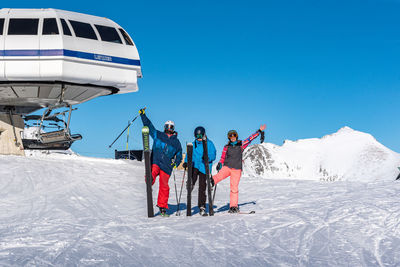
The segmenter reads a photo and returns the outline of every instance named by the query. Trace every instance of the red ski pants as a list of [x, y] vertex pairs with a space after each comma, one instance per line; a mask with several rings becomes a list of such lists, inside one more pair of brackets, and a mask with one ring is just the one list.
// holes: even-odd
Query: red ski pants
[[238, 195], [239, 191], [238, 189], [239, 183], [241, 176], [242, 171], [243, 170], [230, 168], [226, 166], [223, 166], [221, 170], [215, 175], [213, 177], [215, 184], [219, 183], [221, 181], [230, 176], [230, 207], [238, 207]]
[[168, 209], [169, 187], [168, 180], [169, 182], [170, 175], [169, 175], [162, 170], [161, 170], [159, 166], [153, 163], [152, 168], [152, 176], [153, 178], [152, 185], [154, 185], [157, 176], [159, 176], [159, 190], [157, 204], [158, 207], [166, 208]]

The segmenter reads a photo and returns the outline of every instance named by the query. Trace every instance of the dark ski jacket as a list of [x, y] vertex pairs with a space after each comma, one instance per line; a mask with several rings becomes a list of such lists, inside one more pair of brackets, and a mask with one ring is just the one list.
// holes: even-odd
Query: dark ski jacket
[[224, 166], [235, 169], [242, 169], [242, 158], [244, 149], [257, 137], [258, 137], [260, 133], [259, 129], [258, 131], [254, 133], [246, 139], [243, 142], [239, 140], [234, 144], [230, 142], [226, 145], [225, 146], [222, 152], [221, 158], [219, 162]]
[[[205, 174], [206, 173], [205, 169], [205, 165], [203, 161], [203, 145], [202, 141], [198, 141], [196, 139], [193, 143], [193, 154], [192, 158], [193, 164], [193, 168], [194, 168], [198, 169], [201, 173]], [[207, 141], [208, 155], [209, 164], [210, 166], [209, 168], [211, 171], [212, 167], [212, 163], [216, 158], [216, 151], [215, 147], [213, 143], [209, 138]], [[185, 162], [187, 162], [187, 158], [185, 158]]]
[[170, 175], [173, 169], [173, 159], [177, 166], [181, 163], [182, 159], [182, 149], [181, 144], [177, 137], [177, 133], [173, 134], [172, 136], [168, 136], [166, 133], [156, 130], [154, 126], [144, 113], [141, 117], [144, 126], [149, 126], [150, 135], [153, 139], [152, 154], [152, 164], [155, 164], [160, 167], [160, 169]]

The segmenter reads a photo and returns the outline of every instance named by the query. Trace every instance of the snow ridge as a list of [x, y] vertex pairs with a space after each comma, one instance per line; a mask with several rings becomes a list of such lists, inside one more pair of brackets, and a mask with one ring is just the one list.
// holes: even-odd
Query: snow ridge
[[286, 140], [282, 146], [279, 146], [269, 143], [251, 146], [244, 154], [244, 174], [247, 176], [254, 176], [268, 178], [283, 178], [304, 179], [326, 181], [348, 180], [355, 181], [394, 180], [398, 173], [397, 168], [400, 164], [400, 155], [379, 143], [372, 135], [354, 130], [346, 126], [335, 133], [318, 138], [307, 139], [303, 139], [295, 141]]

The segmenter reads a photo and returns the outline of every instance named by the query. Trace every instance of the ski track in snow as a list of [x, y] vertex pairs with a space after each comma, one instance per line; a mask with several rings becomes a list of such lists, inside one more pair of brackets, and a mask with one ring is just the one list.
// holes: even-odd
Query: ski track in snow
[[[182, 216], [175, 216], [176, 204], [173, 176], [170, 180], [170, 218], [147, 218], [145, 194], [144, 169], [142, 163], [61, 155], [39, 157], [0, 156], [0, 266], [9, 266], [211, 266], [400, 266], [400, 208], [399, 204], [400, 182], [321, 182], [302, 180], [272, 180], [250, 177], [243, 177], [240, 184], [239, 202], [243, 211], [256, 210], [255, 214], [231, 215], [227, 213], [229, 197], [229, 181], [225, 180], [218, 185], [215, 206], [215, 217], [200, 217], [197, 213], [197, 184], [193, 192], [193, 217], [186, 217], [186, 189], [182, 195]], [[180, 190], [182, 173], [177, 171], [177, 186]], [[153, 193], [155, 203], [158, 190], [157, 181]]]

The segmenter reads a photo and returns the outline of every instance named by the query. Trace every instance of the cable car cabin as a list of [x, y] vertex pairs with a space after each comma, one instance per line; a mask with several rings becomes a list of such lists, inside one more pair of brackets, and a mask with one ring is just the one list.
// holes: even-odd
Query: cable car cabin
[[11, 107], [13, 114], [28, 114], [38, 109], [51, 106], [62, 102], [72, 106], [103, 95], [116, 94], [134, 92], [138, 90], [137, 79], [142, 77], [139, 54], [133, 41], [124, 29], [116, 23], [106, 18], [72, 12], [53, 9], [8, 9], [2, 8], [0, 12], [0, 112], [8, 112]]

